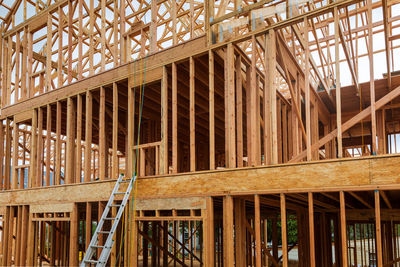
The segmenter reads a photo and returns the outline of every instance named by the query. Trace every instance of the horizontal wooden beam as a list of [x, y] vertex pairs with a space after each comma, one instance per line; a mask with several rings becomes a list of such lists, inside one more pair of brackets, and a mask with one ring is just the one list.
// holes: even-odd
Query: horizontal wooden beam
[[[400, 155], [367, 157], [353, 159], [330, 160], [292, 164], [282, 164], [274, 166], [268, 166], [209, 171], [152, 177], [138, 178], [137, 199], [156, 199], [228, 195], [245, 195], [251, 194], [317, 192], [352, 191], [374, 190], [378, 188], [382, 190], [400, 190], [400, 179], [398, 175], [398, 167], [400, 163]], [[0, 206], [11, 205], [55, 203], [102, 201], [107, 201], [115, 184], [115, 180], [108, 180], [79, 184], [63, 185], [34, 189], [4, 191], [0, 193]]]

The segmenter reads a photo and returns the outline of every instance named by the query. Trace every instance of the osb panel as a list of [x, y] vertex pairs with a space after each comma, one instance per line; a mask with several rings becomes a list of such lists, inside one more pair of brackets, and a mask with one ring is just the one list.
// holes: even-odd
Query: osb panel
[[[213, 195], [291, 192], [326, 191], [373, 189], [379, 187], [390, 189], [400, 189], [400, 174], [398, 170], [400, 163], [400, 155], [393, 155], [355, 159], [351, 159], [324, 161], [308, 163], [279, 165], [279, 166], [210, 171], [194, 173], [144, 178], [138, 180], [137, 199], [171, 199], [189, 197], [201, 197]], [[0, 205], [32, 204], [55, 203], [96, 201], [107, 201], [115, 184], [112, 180], [74, 185], [66, 185], [35, 189], [8, 191], [0, 192]], [[178, 203], [179, 199], [163, 205], [176, 205], [171, 203]], [[162, 204], [154, 202], [155, 207], [162, 207]]]
[[49, 203], [47, 204], [35, 204], [30, 206], [30, 212], [33, 213], [43, 213], [62, 212], [72, 212], [74, 203]]

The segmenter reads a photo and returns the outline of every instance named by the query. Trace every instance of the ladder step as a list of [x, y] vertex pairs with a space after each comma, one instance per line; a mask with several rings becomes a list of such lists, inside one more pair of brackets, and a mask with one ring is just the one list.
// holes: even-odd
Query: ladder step
[[107, 234], [111, 232], [109, 231], [99, 231], [98, 233], [103, 234]]
[[115, 220], [117, 218], [115, 217], [109, 217], [105, 218], [105, 220]]
[[98, 261], [94, 260], [84, 260], [85, 263], [98, 263]]
[[122, 205], [116, 204], [117, 205], [112, 204], [111, 203], [110, 207], [120, 207]]
[[128, 183], [132, 180], [122, 180], [121, 183]]
[[127, 193], [125, 192], [116, 192], [113, 194], [118, 195], [122, 195]]
[[103, 248], [106, 246], [97, 245], [93, 245], [90, 247], [97, 248]]

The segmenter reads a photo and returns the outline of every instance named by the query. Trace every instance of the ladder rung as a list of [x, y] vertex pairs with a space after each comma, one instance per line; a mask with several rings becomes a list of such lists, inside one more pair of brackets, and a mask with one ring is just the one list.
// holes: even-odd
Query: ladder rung
[[116, 204], [117, 205], [112, 204], [111, 203], [110, 207], [120, 207], [122, 205]]
[[94, 260], [84, 260], [85, 263], [98, 263], [98, 261]]
[[132, 180], [122, 180], [121, 183], [128, 183]]
[[103, 248], [106, 246], [97, 245], [93, 245], [90, 247], [97, 248]]
[[116, 192], [113, 194], [118, 195], [126, 194], [126, 192]]
[[97, 233], [106, 234], [110, 233], [110, 231], [100, 231]]
[[105, 220], [115, 220], [117, 218], [115, 217], [109, 217], [105, 218]]

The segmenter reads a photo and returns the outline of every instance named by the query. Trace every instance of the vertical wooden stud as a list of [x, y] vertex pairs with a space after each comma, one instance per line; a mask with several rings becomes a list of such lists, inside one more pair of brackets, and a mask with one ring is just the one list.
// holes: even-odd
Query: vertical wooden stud
[[210, 170], [216, 169], [215, 168], [215, 136], [214, 115], [214, 62], [214, 52], [211, 50], [209, 50], [209, 104], [209, 152]]
[[47, 105], [46, 124], [46, 177], [45, 184], [46, 186], [50, 186], [50, 172], [51, 172], [50, 168], [51, 160], [50, 162], [51, 154], [51, 131], [52, 133], [51, 126], [52, 119], [51, 112], [51, 108], [50, 104]]
[[228, 196], [224, 197], [223, 204], [223, 214], [224, 212], [223, 221], [224, 227], [223, 238], [223, 242], [224, 248], [223, 250], [224, 266], [234, 266], [234, 232], [233, 228], [234, 224], [234, 219], [233, 208], [234, 210], [233, 200], [232, 196], [228, 195]]
[[57, 185], [61, 184], [61, 151], [62, 145], [61, 134], [62, 114], [62, 106], [60, 101], [57, 101], [56, 106], [56, 158], [55, 171], [56, 169], [55, 178], [55, 185]]
[[160, 154], [161, 158], [160, 162], [161, 166], [160, 165], [161, 174], [167, 174], [168, 172], [169, 163], [168, 156], [168, 78], [167, 67], [163, 65], [163, 76], [162, 80], [161, 99], [161, 143]]
[[88, 183], [91, 179], [91, 161], [92, 147], [91, 149], [92, 143], [92, 107], [93, 99], [92, 92], [87, 90], [86, 95], [86, 102], [85, 129], [85, 161], [84, 159], [85, 164], [85, 168], [84, 181]]
[[305, 92], [306, 118], [306, 143], [307, 159], [309, 162], [312, 158], [311, 141], [311, 97], [309, 77], [310, 77], [310, 64], [308, 64], [310, 55], [310, 53], [308, 41], [309, 40], [308, 33], [309, 35], [308, 28], [308, 17], [304, 18], [304, 29], [305, 35], [304, 33], [305, 49], [305, 59], [304, 59], [306, 63], [305, 66], [305, 83], [304, 88]]
[[[16, 123], [16, 118], [14, 115], [13, 124], [13, 151], [12, 164], [11, 183], [11, 189], [17, 189], [18, 183], [18, 170], [17, 168], [18, 164], [18, 160], [19, 154], [18, 156], [19, 151], [18, 142], [19, 144], [18, 135], [19, 137], [18, 123]], [[8, 175], [9, 174], [6, 174], [6, 178]]]
[[73, 97], [68, 97], [67, 102], [67, 134], [66, 157], [66, 163], [65, 168], [66, 172], [65, 175], [65, 180], [66, 184], [70, 184], [74, 182], [74, 174], [75, 176], [74, 167], [74, 158], [75, 152], [74, 154], [75, 142], [75, 109], [74, 102], [72, 98]]
[[347, 267], [348, 265], [347, 246], [347, 232], [346, 219], [345, 196], [343, 191], [340, 191], [340, 217], [341, 235], [341, 239], [342, 259], [342, 265], [343, 267]]
[[69, 255], [69, 265], [72, 266], [78, 266], [78, 231], [79, 223], [78, 208], [77, 204], [74, 204], [73, 207], [70, 218], [70, 234]]
[[118, 178], [119, 165], [118, 160], [118, 108], [119, 101], [118, 96], [118, 87], [116, 83], [113, 83], [113, 124], [112, 145], [113, 152], [112, 157], [112, 178], [114, 179]]
[[235, 129], [236, 131], [235, 122], [235, 96], [234, 63], [234, 51], [233, 44], [229, 43], [227, 46], [224, 70], [225, 76], [225, 134], [225, 150], [226, 166], [229, 168], [236, 168], [236, 146]]
[[190, 108], [189, 113], [190, 111], [190, 171], [195, 171], [196, 169], [196, 155], [195, 132], [195, 79], [195, 65], [194, 58], [190, 56], [190, 63], [189, 61], [190, 69], [190, 89], [189, 87], [190, 102], [189, 104]]
[[[173, 173], [177, 173], [178, 171], [178, 128], [177, 130], [178, 124], [178, 115], [177, 94], [177, 65], [174, 61], [172, 64], [172, 169]], [[173, 5], [176, 5], [176, 2], [174, 0]]]
[[309, 192], [308, 195], [308, 201], [309, 229], [310, 250], [310, 265], [311, 267], [315, 267], [316, 266], [315, 259], [315, 248], [314, 229], [314, 216], [313, 193]]
[[286, 201], [285, 196], [282, 192], [280, 195], [281, 209], [281, 222], [282, 246], [282, 257], [283, 267], [288, 267], [288, 256], [287, 237], [287, 228], [286, 209]]
[[257, 194], [254, 199], [255, 217], [254, 228], [255, 226], [255, 236], [256, 256], [256, 267], [261, 267], [262, 265], [262, 257], [261, 238], [261, 225], [260, 206], [260, 196]]
[[381, 219], [380, 202], [380, 195], [379, 190], [375, 190], [374, 192], [375, 206], [375, 213], [376, 241], [377, 266], [379, 267], [383, 267], [383, 258], [382, 239]]
[[106, 108], [105, 101], [105, 89], [102, 85], [100, 88], [100, 98], [99, 125], [99, 170], [100, 180], [105, 180], [106, 174], [106, 153], [109, 153], [106, 149], [106, 121], [105, 112]]
[[80, 183], [82, 180], [82, 111], [82, 95], [78, 93], [77, 98], [77, 103], [76, 134], [76, 143], [75, 168], [75, 183]]
[[340, 73], [340, 69], [339, 46], [339, 17], [337, 8], [335, 6], [334, 10], [335, 32], [335, 61], [336, 83], [336, 111], [337, 133], [338, 158], [342, 158], [343, 156], [342, 142], [341, 117], [341, 96]]

